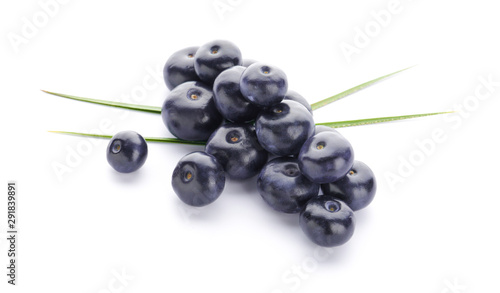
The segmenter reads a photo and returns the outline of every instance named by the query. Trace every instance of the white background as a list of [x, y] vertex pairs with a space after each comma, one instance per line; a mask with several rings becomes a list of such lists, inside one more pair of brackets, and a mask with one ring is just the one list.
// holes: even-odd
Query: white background
[[[3, 1], [0, 5], [1, 39], [0, 71], [1, 89], [1, 185], [14, 178], [19, 184], [19, 286], [6, 285], [6, 186], [0, 201], [0, 286], [2, 292], [80, 292], [307, 292], [498, 292], [500, 264], [498, 166], [500, 162], [497, 125], [500, 89], [498, 84], [489, 92], [481, 85], [480, 78], [500, 81], [499, 13], [492, 1], [399, 1], [387, 18], [389, 0], [361, 1], [272, 1], [257, 0], [159, 1], [68, 1], [49, 7], [50, 17], [41, 6], [49, 1]], [[88, 131], [99, 129], [110, 134], [130, 128], [146, 136], [169, 136], [158, 115], [125, 111], [63, 99], [42, 93], [40, 89], [94, 98], [109, 99], [160, 106], [168, 91], [161, 80], [161, 68], [171, 53], [188, 46], [199, 45], [214, 39], [228, 39], [239, 45], [244, 57], [273, 63], [287, 72], [290, 87], [314, 102], [366, 81], [413, 65], [417, 66], [314, 113], [318, 122], [453, 110], [457, 105], [466, 106], [462, 113], [403, 122], [340, 129], [355, 148], [356, 158], [369, 164], [377, 175], [379, 190], [371, 206], [357, 213], [356, 233], [346, 245], [326, 251], [319, 249], [301, 233], [296, 215], [281, 215], [268, 208], [255, 190], [255, 178], [242, 183], [229, 181], [220, 199], [212, 205], [197, 210], [183, 205], [170, 188], [170, 176], [177, 161], [185, 154], [201, 147], [149, 143], [149, 159], [140, 171], [127, 175], [115, 173], [105, 160], [106, 141], [53, 134], [47, 130]], [[348, 59], [340, 47], [354, 45], [355, 38], [362, 42]], [[369, 38], [363, 40], [359, 31], [369, 29]], [[430, 142], [434, 133], [441, 133], [441, 140]], [[53, 166], [67, 166], [58, 176]], [[423, 140], [428, 151], [424, 154], [418, 145]], [[383, 24], [376, 24], [377, 15], [384, 15]], [[388, 175], [401, 180], [389, 182]], [[116, 276], [125, 273], [128, 280]], [[486, 95], [481, 101], [476, 93]]]

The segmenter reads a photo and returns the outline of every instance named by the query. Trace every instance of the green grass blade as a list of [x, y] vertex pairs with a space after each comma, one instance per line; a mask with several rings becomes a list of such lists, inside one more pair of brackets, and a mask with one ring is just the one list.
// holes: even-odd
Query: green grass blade
[[314, 110], [318, 109], [343, 98], [359, 91], [376, 83], [408, 69], [412, 68], [413, 66], [407, 68], [391, 73], [375, 79], [369, 81], [354, 87], [335, 95], [325, 99], [312, 104], [311, 105], [312, 110]]
[[[144, 137], [145, 140], [149, 142], [175, 143], [178, 144], [200, 145], [204, 145], [207, 144], [203, 141], [192, 141], [182, 140], [174, 138], [170, 138], [150, 137]], [[69, 135], [80, 136], [98, 138], [108, 139], [112, 138], [112, 135], [97, 134], [83, 133], [78, 132], [56, 131], [50, 131], [48, 132]]]
[[[452, 111], [450, 112], [442, 112], [419, 114], [399, 116], [395, 116], [363, 119], [331, 122], [320, 123], [316, 123], [316, 125], [322, 125], [334, 128], [338, 128], [365, 125], [381, 123], [402, 120], [422, 117], [443, 114], [455, 113]], [[179, 144], [200, 145], [204, 145], [207, 144], [203, 141], [190, 141], [173, 138], [149, 137], [144, 137], [145, 140], [150, 142], [173, 143]], [[75, 132], [59, 131], [48, 131], [54, 133], [88, 137], [108, 139], [112, 138], [112, 135], [100, 134], [95, 134]]]
[[44, 92], [53, 95], [70, 99], [97, 104], [115, 107], [146, 112], [152, 113], [161, 114], [161, 107], [150, 106], [144, 105], [131, 104], [127, 103], [117, 102], [103, 100], [87, 98], [69, 95], [58, 93], [42, 90]]
[[432, 113], [418, 114], [399, 116], [381, 117], [377, 118], [373, 118], [354, 120], [340, 121], [334, 122], [318, 123], [315, 125], [322, 125], [334, 128], [338, 128], [365, 125], [381, 123], [395, 121], [409, 119], [422, 117], [436, 115], [454, 113], [453, 111], [449, 112], [440, 112]]
[[[44, 92], [53, 95], [70, 99], [86, 102], [103, 105], [127, 109], [146, 112], [152, 113], [161, 114], [161, 107], [134, 104], [95, 99], [81, 97], [42, 90]], [[378, 82], [382, 80], [390, 77], [400, 72], [407, 70], [412, 67], [410, 67], [403, 69], [369, 81], [354, 87], [335, 95], [325, 99], [312, 104], [311, 105], [312, 110], [315, 110], [325, 106], [333, 102], [343, 98], [357, 92]]]
[[[81, 97], [42, 90], [44, 92], [53, 95], [70, 99], [86, 102], [103, 105], [127, 109], [146, 112], [152, 113], [161, 114], [161, 107], [134, 104], [95, 99]], [[343, 98], [359, 91], [376, 83], [392, 76], [400, 72], [404, 71], [413, 67], [412, 66], [383, 76], [364, 83], [354, 87], [335, 95], [325, 99], [312, 104], [311, 105], [312, 110], [315, 110], [325, 106], [333, 102]]]
[[146, 137], [144, 138], [146, 141], [153, 142], [172, 143], [181, 144], [197, 145], [201, 145], [205, 146], [207, 142], [203, 141], [192, 141], [182, 140], [174, 138], [170, 138], [154, 137]]

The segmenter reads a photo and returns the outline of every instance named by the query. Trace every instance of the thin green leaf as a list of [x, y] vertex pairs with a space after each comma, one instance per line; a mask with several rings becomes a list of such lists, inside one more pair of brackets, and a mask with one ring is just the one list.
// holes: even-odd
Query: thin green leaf
[[314, 110], [318, 109], [338, 100], [357, 92], [376, 83], [394, 75], [400, 72], [404, 71], [413, 67], [413, 66], [407, 68], [391, 73], [356, 86], [340, 93], [325, 99], [312, 104], [311, 105], [312, 110]]
[[455, 113], [452, 111], [450, 112], [442, 112], [432, 113], [418, 114], [399, 116], [381, 117], [377, 118], [373, 118], [354, 120], [340, 121], [334, 122], [318, 123], [315, 125], [322, 125], [334, 128], [337, 128], [366, 125], [373, 124], [402, 120], [422, 117], [435, 115], [444, 114]]
[[[42, 90], [44, 92], [53, 95], [75, 100], [97, 104], [121, 108], [152, 113], [161, 114], [161, 107], [151, 106], [118, 102], [96, 99], [87, 98], [53, 92]], [[378, 82], [382, 80], [390, 77], [411, 67], [406, 68], [369, 81], [349, 89], [345, 91], [325, 99], [312, 104], [311, 105], [312, 110], [316, 110], [329, 104], [340, 99], [357, 92]]]
[[69, 95], [58, 93], [42, 90], [44, 92], [53, 95], [75, 100], [86, 102], [103, 105], [121, 108], [152, 113], [161, 114], [161, 107], [142, 105], [133, 104], [117, 102], [95, 99], [80, 97]]
[[[205, 141], [192, 141], [182, 140], [174, 138], [170, 138], [150, 137], [144, 137], [145, 140], [149, 142], [153, 142], [174, 143], [179, 144], [200, 145], [205, 145]], [[112, 138], [112, 135], [97, 134], [83, 133], [78, 132], [56, 131], [50, 131], [48, 132], [54, 133], [71, 135], [88, 137], [99, 138], [103, 138], [108, 139]]]
[[[381, 123], [400, 120], [429, 116], [442, 114], [455, 113], [452, 111], [450, 112], [443, 112], [420, 114], [397, 116], [374, 118], [354, 120], [332, 122], [320, 123], [316, 123], [316, 125], [322, 125], [334, 128], [338, 128], [364, 125]], [[149, 137], [144, 137], [145, 140], [151, 142], [174, 143], [178, 144], [201, 145], [205, 145], [206, 143], [202, 141], [190, 141], [173, 138]], [[113, 135], [99, 134], [95, 134], [75, 132], [59, 131], [48, 131], [54, 133], [87, 137], [111, 139]]]

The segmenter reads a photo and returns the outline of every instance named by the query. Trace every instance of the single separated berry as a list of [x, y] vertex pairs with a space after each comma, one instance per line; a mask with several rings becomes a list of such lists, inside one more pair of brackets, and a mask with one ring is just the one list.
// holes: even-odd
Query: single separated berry
[[301, 104], [308, 109], [308, 110], [312, 115], [313, 111], [311, 107], [311, 106], [303, 96], [292, 90], [288, 90], [284, 98], [284, 100], [292, 100], [297, 102]]
[[249, 178], [258, 174], [267, 161], [268, 154], [259, 143], [256, 136], [254, 127], [247, 124], [237, 124], [227, 123], [216, 130], [207, 142], [205, 151], [214, 156], [223, 167], [225, 171], [230, 178], [239, 180]]
[[247, 100], [261, 107], [269, 107], [280, 103], [284, 98], [288, 88], [287, 78], [284, 72], [277, 67], [260, 62], [257, 62], [250, 65], [243, 73], [241, 77], [240, 86], [241, 92]]
[[213, 97], [213, 93], [210, 87], [201, 82], [186, 82], [174, 88], [168, 95], [162, 107], [161, 115], [164, 123], [172, 134], [178, 138], [185, 140], [207, 140], [210, 136], [219, 126], [222, 122], [223, 118], [217, 109]]
[[310, 240], [321, 246], [328, 247], [338, 246], [344, 244], [352, 237], [355, 226], [355, 219], [353, 211], [343, 202], [328, 195], [320, 195], [309, 200], [300, 214], [299, 221], [300, 227]]
[[148, 150], [147, 143], [141, 135], [133, 131], [121, 131], [114, 135], [109, 142], [107, 149], [107, 161], [115, 170], [121, 173], [129, 173], [137, 170], [144, 165], [148, 155]]
[[359, 210], [369, 205], [372, 201], [376, 192], [376, 182], [374, 174], [370, 168], [364, 163], [360, 161], [354, 161], [353, 165], [345, 176], [334, 182], [320, 185], [324, 194], [334, 194], [335, 197], [343, 201], [354, 211]]
[[185, 82], [190, 81], [200, 81], [200, 80], [194, 69], [194, 57], [199, 47], [189, 47], [184, 49], [183, 49], [176, 52], [170, 56], [165, 65], [163, 71], [163, 75], [167, 88], [171, 90], [177, 86]]
[[243, 97], [240, 91], [240, 86], [239, 82], [242, 74], [245, 68], [241, 66], [235, 66], [222, 72], [216, 79], [213, 86], [214, 92], [214, 97], [217, 108], [224, 118], [232, 122], [248, 122], [254, 120], [260, 111], [259, 107], [251, 103]]
[[209, 204], [213, 202], [219, 197], [223, 190], [225, 185], [225, 175], [222, 166], [218, 163], [214, 157], [204, 152], [197, 151], [188, 154], [179, 161], [173, 172], [171, 184], [178, 197], [185, 203], [191, 206], [201, 207]]
[[314, 134], [315, 126], [312, 115], [304, 106], [297, 102], [289, 100], [285, 100], [277, 105], [276, 105], [261, 111], [256, 120], [256, 131], [258, 139], [261, 145], [269, 152], [279, 156], [297, 155], [305, 141]]
[[297, 159], [292, 157], [279, 157], [268, 162], [264, 167], [260, 173], [257, 182], [258, 190], [264, 201], [274, 209], [281, 212], [288, 213], [299, 213], [305, 205], [307, 201], [313, 197], [318, 195], [319, 191], [319, 184], [313, 183], [300, 173]]
[[334, 182], [345, 175], [351, 169], [354, 159], [354, 153], [351, 144], [343, 136], [338, 133], [329, 131], [325, 131], [314, 135], [305, 142], [300, 151], [298, 159], [301, 172], [310, 180], [319, 184]]
[[242, 64], [242, 59], [240, 50], [236, 45], [228, 41], [222, 40], [216, 40], [205, 44], [198, 49], [195, 55], [195, 64], [194, 62], [195, 71], [202, 81], [208, 84], [212, 84], [218, 75], [223, 71], [231, 67]]

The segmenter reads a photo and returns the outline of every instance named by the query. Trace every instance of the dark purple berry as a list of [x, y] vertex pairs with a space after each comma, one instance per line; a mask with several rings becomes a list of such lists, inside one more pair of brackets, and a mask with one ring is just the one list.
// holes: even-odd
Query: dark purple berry
[[325, 131], [317, 134], [308, 139], [301, 148], [298, 159], [301, 171], [306, 177], [312, 181], [320, 184], [334, 182], [345, 175], [351, 169], [354, 159], [354, 153], [351, 144], [341, 135], [335, 132]]
[[315, 130], [315, 134], [317, 134], [321, 132], [331, 132], [338, 133], [340, 136], [340, 133], [335, 129], [334, 128], [322, 125], [316, 125]]
[[240, 88], [241, 92], [246, 99], [255, 104], [262, 107], [269, 107], [280, 103], [284, 98], [288, 88], [287, 78], [284, 72], [280, 69], [274, 66], [262, 62], [258, 62], [251, 65], [244, 71], [242, 77], [241, 75]]
[[259, 192], [265, 202], [275, 210], [286, 213], [298, 213], [305, 206], [306, 202], [314, 196], [317, 196], [319, 192], [319, 185], [310, 181], [301, 174], [296, 158], [290, 157], [280, 157], [272, 160], [267, 163], [259, 174], [257, 184]]
[[304, 106], [297, 102], [289, 100], [285, 100], [277, 105], [273, 106], [262, 111], [257, 118], [256, 123], [256, 131], [259, 142], [268, 152], [280, 156], [297, 155], [305, 141], [314, 134], [315, 126], [313, 118], [311, 114]]
[[268, 153], [262, 147], [259, 143], [256, 136], [255, 131], [253, 126], [246, 124], [237, 124], [227, 123], [216, 130], [207, 142], [205, 151], [214, 156], [223, 167], [228, 176], [232, 179], [240, 180], [249, 178], [258, 174], [267, 161], [268, 157]]
[[200, 81], [200, 80], [194, 69], [194, 57], [199, 47], [189, 47], [178, 51], [171, 55], [164, 66], [163, 73], [164, 78], [167, 88], [171, 90], [177, 86], [185, 82], [190, 81]]
[[202, 81], [208, 84], [212, 84], [218, 75], [223, 71], [237, 65], [241, 65], [242, 59], [240, 50], [236, 45], [228, 41], [222, 40], [216, 40], [205, 44], [198, 49], [195, 56], [195, 71]]
[[122, 131], [114, 135], [109, 142], [107, 149], [107, 161], [115, 170], [121, 173], [129, 173], [137, 170], [144, 165], [148, 155], [148, 150], [147, 143], [141, 135], [133, 131]]
[[292, 100], [297, 102], [301, 104], [308, 109], [308, 111], [312, 114], [313, 112], [311, 106], [304, 97], [297, 93], [297, 92], [290, 90], [289, 89], [284, 98], [284, 100]]
[[222, 166], [218, 163], [214, 157], [204, 152], [197, 151], [184, 156], [178, 163], [173, 172], [171, 184], [178, 197], [185, 203], [189, 205], [199, 207], [207, 205], [213, 202], [219, 197], [223, 190], [225, 185], [225, 175]]
[[260, 111], [260, 108], [246, 100], [242, 95], [240, 91], [240, 86], [239, 82], [242, 74], [245, 68], [241, 66], [235, 66], [222, 72], [216, 79], [214, 83], [214, 97], [217, 108], [224, 118], [232, 122], [248, 122], [254, 120]]
[[306, 205], [300, 214], [299, 221], [300, 226], [309, 239], [318, 245], [328, 247], [338, 246], [347, 242], [353, 236], [355, 225], [355, 219], [353, 211], [343, 202], [328, 195], [323, 195], [315, 197], [308, 201]]
[[246, 67], [247, 67], [257, 62], [258, 61], [256, 61], [252, 59], [243, 59], [241, 66]]
[[213, 132], [219, 127], [223, 119], [222, 115], [219, 113], [214, 102], [213, 93], [210, 87], [201, 82], [186, 82], [174, 88], [168, 95], [163, 105], [161, 115], [164, 123], [172, 134], [178, 138], [185, 140], [203, 141], [208, 139]]
[[362, 162], [358, 161], [354, 161], [353, 165], [345, 176], [334, 182], [320, 185], [324, 194], [334, 194], [335, 197], [345, 202], [352, 210], [357, 211], [369, 205], [372, 201], [376, 192], [376, 182], [374, 174], [368, 166]]

